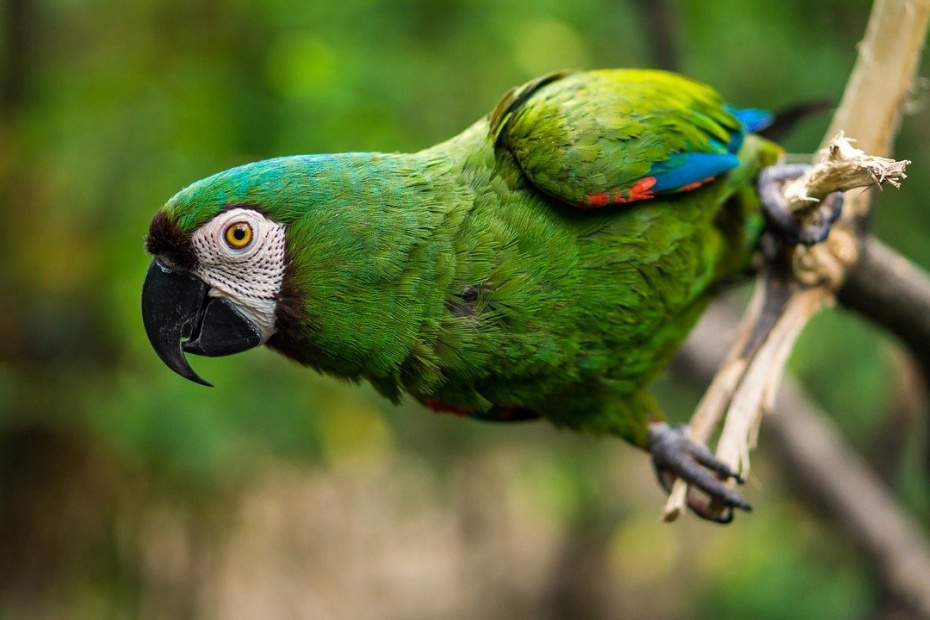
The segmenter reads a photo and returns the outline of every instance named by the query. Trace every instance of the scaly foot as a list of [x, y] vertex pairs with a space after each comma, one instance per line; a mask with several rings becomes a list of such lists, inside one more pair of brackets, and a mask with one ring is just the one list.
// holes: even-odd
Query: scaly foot
[[739, 483], [743, 482], [742, 478], [714, 456], [706, 446], [696, 443], [687, 437], [684, 426], [673, 426], [660, 422], [653, 422], [649, 428], [650, 441], [647, 449], [651, 454], [660, 482], [666, 490], [670, 491], [672, 481], [678, 476], [705, 494], [709, 498], [725, 505], [727, 509], [722, 514], [712, 510], [708, 502], [696, 495], [689, 494], [688, 505], [693, 512], [702, 518], [721, 523], [728, 523], [733, 520], [733, 510], [737, 508], [748, 511], [752, 509], [749, 503], [736, 491], [725, 484], [725, 480], [732, 478]]
[[787, 181], [798, 178], [811, 167], [805, 164], [771, 166], [762, 170], [758, 180], [758, 189], [764, 215], [777, 234], [789, 245], [813, 245], [827, 239], [832, 225], [842, 212], [843, 196], [840, 192], [833, 193], [824, 198], [813, 212], [809, 223], [800, 225], [788, 208], [781, 190], [782, 185]]

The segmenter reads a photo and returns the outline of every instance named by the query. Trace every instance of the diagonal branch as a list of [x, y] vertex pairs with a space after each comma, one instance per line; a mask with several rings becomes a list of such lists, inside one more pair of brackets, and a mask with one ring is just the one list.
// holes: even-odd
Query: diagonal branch
[[[847, 534], [849, 540], [869, 556], [877, 567], [882, 584], [920, 617], [930, 617], [930, 545], [919, 524], [900, 507], [892, 491], [856, 452], [852, 450], [827, 415], [814, 406], [797, 383], [788, 379], [783, 386], [776, 407], [766, 421], [767, 435], [809, 501]], [[855, 309], [868, 318], [882, 324], [900, 321], [914, 348], [930, 340], [930, 278], [873, 239], [867, 242], [867, 254], [840, 293], [841, 300], [851, 293], [866, 290], [869, 298], [894, 302], [894, 309], [857, 302]], [[711, 370], [723, 362], [719, 345], [722, 333], [727, 333], [735, 322], [735, 316], [720, 304], [710, 308], [676, 359], [678, 369], [704, 382], [710, 378]], [[877, 273], [889, 278], [891, 283], [871, 279]]]
[[[726, 409], [727, 418], [716, 456], [743, 475], [748, 470], [750, 449], [755, 443], [762, 410], [771, 404], [786, 361], [799, 333], [820, 307], [832, 303], [836, 291], [858, 259], [864, 221], [870, 212], [871, 202], [869, 193], [848, 194], [843, 214], [826, 241], [813, 247], [779, 248], [766, 252], [766, 261], [758, 279], [756, 293], [734, 347], [695, 413], [691, 433], [692, 440], [706, 441]], [[828, 137], [844, 129], [857, 137], [863, 150], [882, 156], [889, 151], [898, 127], [901, 105], [910, 89], [930, 16], [930, 0], [876, 0], [852, 75]], [[662, 516], [668, 521], [675, 520], [684, 509], [687, 487], [681, 480], [676, 481]], [[806, 189], [794, 192], [797, 219], [804, 222], [817, 214], [809, 209], [809, 196], [819, 191], [810, 187], [817, 177], [805, 179]], [[841, 147], [826, 148], [826, 158], [844, 155]], [[724, 506], [710, 506], [722, 513]]]
[[[718, 459], [745, 477], [750, 469], [750, 451], [756, 444], [763, 411], [770, 410], [793, 346], [809, 320], [822, 306], [832, 303], [834, 290], [844, 280], [847, 270], [858, 260], [859, 250], [856, 233], [849, 227], [836, 231], [823, 243], [810, 247], [800, 246], [776, 249], [770, 252], [758, 278], [754, 297], [744, 317], [737, 341], [695, 412], [690, 425], [690, 438], [705, 444], [726, 414], [716, 453]], [[810, 204], [816, 204], [831, 193], [879, 184], [899, 185], [908, 162], [870, 156], [855, 147], [840, 133], [829, 144], [823, 157], [801, 177], [782, 188], [788, 207], [796, 213], [806, 212]], [[680, 480], [672, 489], [664, 514], [665, 520], [675, 520], [686, 504], [687, 485]]]
[[841, 304], [889, 330], [905, 344], [921, 364], [930, 386], [930, 275], [874, 238], [868, 238], [864, 244], [858, 265], [849, 275], [837, 294], [837, 299]]

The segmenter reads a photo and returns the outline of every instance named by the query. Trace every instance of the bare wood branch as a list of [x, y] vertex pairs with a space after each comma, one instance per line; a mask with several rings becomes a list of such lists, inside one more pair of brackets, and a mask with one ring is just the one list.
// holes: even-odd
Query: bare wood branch
[[[783, 370], [794, 344], [809, 320], [821, 307], [832, 303], [834, 290], [844, 279], [847, 271], [858, 259], [858, 239], [850, 228], [831, 235], [827, 242], [810, 247], [799, 247], [786, 250], [760, 273], [753, 300], [743, 320], [739, 338], [691, 419], [690, 438], [705, 444], [724, 415], [726, 419], [716, 452], [717, 458], [745, 477], [750, 469], [750, 452], [755, 446], [763, 413], [770, 408], [782, 378]], [[831, 142], [824, 157], [807, 172], [783, 190], [791, 209], [805, 210], [831, 193], [875, 185], [888, 184], [897, 187], [905, 176], [904, 169], [909, 162], [871, 156], [855, 148], [840, 132]], [[665, 521], [673, 521], [682, 513], [686, 502], [687, 483], [677, 480], [661, 515]], [[791, 268], [778, 267], [783, 262]]]
[[[810, 248], [786, 249], [771, 255], [757, 282], [757, 296], [762, 302], [752, 304], [737, 342], [720, 379], [713, 382], [712, 389], [697, 411], [699, 423], [719, 419], [720, 414], [702, 411], [702, 407], [726, 407], [728, 419], [718, 447], [717, 457], [740, 470], [748, 469], [748, 453], [758, 431], [759, 418], [766, 403], [772, 399], [783, 371], [783, 366], [802, 328], [822, 305], [831, 303], [835, 292], [858, 259], [862, 218], [868, 213], [871, 203], [866, 192], [849, 196], [843, 214], [826, 242]], [[845, 130], [860, 136], [862, 149], [881, 155], [888, 153], [899, 123], [901, 106], [910, 88], [930, 16], [930, 0], [876, 0], [854, 70], [828, 136]], [[827, 160], [792, 193], [802, 218], [816, 215], [810, 210], [811, 197], [820, 198], [843, 186], [828, 160], [858, 156], [854, 149], [834, 144], [821, 159]], [[683, 482], [677, 480], [662, 515], [665, 520], [673, 520], [683, 511], [687, 489]], [[886, 175], [877, 174], [867, 165], [859, 165], [867, 184]], [[710, 431], [699, 427], [701, 434], [710, 435]], [[735, 362], [741, 356], [746, 362]], [[739, 364], [739, 373], [732, 369]]]
[[786, 462], [785, 470], [795, 472], [797, 480], [802, 478], [810, 501], [835, 516], [834, 522], [844, 529], [848, 539], [866, 551], [877, 566], [886, 589], [922, 618], [930, 618], [930, 547], [919, 524], [901, 509], [894, 494], [860, 456], [853, 451], [837, 428], [825, 414], [812, 405], [796, 382], [789, 379], [784, 385], [776, 412], [767, 421], [768, 438], [781, 448], [778, 453]]
[[915, 265], [875, 238], [868, 238], [864, 244], [861, 259], [837, 293], [837, 299], [843, 305], [861, 314], [870, 320], [884, 327], [901, 339], [925, 368], [925, 373], [930, 371], [930, 274]]
[[[920, 617], [930, 618], [930, 546], [919, 524], [901, 509], [893, 493], [859, 455], [850, 449], [828, 416], [811, 403], [797, 383], [788, 378], [784, 384], [772, 414], [766, 418], [767, 438], [786, 462], [785, 469], [795, 477], [805, 496], [844, 531], [851, 543], [867, 553], [877, 566], [882, 584]], [[732, 330], [736, 315], [718, 303], [709, 310], [676, 359], [677, 367], [702, 381], [708, 380], [711, 370], [721, 363], [720, 342], [722, 335]], [[924, 278], [919, 281], [922, 296], [918, 305], [930, 316], [930, 279]], [[879, 265], [866, 269], [887, 272], [898, 259], [884, 260], [892, 254], [881, 254], [877, 261]], [[902, 282], [890, 288], [902, 292]]]
[[655, 67], [673, 71], [678, 70], [679, 60], [678, 48], [674, 34], [675, 28], [675, 11], [668, 0], [637, 0], [637, 4], [644, 20], [644, 29], [648, 34], [646, 38], [652, 56], [651, 60]]
[[889, 184], [896, 188], [900, 187], [901, 181], [906, 178], [905, 169], [910, 162], [906, 160], [896, 161], [888, 158], [870, 155], [852, 145], [841, 130], [830, 141], [822, 153], [818, 162], [799, 178], [785, 184], [783, 192], [789, 208], [792, 212], [800, 214], [807, 213], [829, 194], [836, 191], [846, 192], [852, 189]]
[[842, 131], [856, 138], [858, 147], [870, 153], [881, 156], [889, 156], [900, 124], [901, 115], [918, 67], [925, 38], [927, 18], [930, 13], [930, 0], [875, 0], [864, 38], [859, 47], [859, 53], [839, 107], [834, 115], [823, 142], [825, 146], [831, 137]]

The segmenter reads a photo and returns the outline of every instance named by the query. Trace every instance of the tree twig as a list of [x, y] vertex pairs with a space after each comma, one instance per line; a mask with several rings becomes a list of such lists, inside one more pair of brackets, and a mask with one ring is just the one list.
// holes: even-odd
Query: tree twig
[[[843, 305], [884, 327], [899, 338], [909, 350], [918, 364], [925, 386], [930, 389], [930, 275], [874, 238], [870, 238], [864, 243], [861, 260], [838, 292], [837, 299]], [[924, 453], [925, 471], [930, 472], [930, 448]]]
[[875, 0], [864, 38], [860, 45], [855, 65], [848, 81], [840, 104], [825, 135], [823, 145], [841, 130], [856, 137], [859, 148], [876, 155], [885, 156], [890, 154], [900, 124], [901, 114], [919, 64], [930, 12], [930, 0]]
[[[800, 246], [782, 249], [768, 261], [760, 273], [753, 300], [743, 320], [738, 339], [720, 372], [714, 379], [692, 418], [689, 433], [693, 440], [706, 443], [725, 415], [725, 421], [716, 452], [717, 458], [745, 477], [750, 469], [750, 450], [755, 447], [763, 411], [770, 409], [782, 377], [784, 366], [797, 339], [810, 318], [824, 305], [832, 303], [834, 292], [858, 257], [858, 240], [851, 228], [833, 233], [825, 243], [809, 247]], [[787, 184], [783, 191], [789, 209], [802, 214], [831, 193], [879, 184], [899, 185], [908, 162], [871, 156], [853, 147], [841, 132], [829, 144], [823, 157], [800, 178]], [[677, 480], [666, 504], [662, 518], [668, 522], [677, 519], [686, 504], [687, 484]]]
[[[884, 586], [919, 616], [930, 618], [930, 546], [919, 525], [900, 508], [893, 493], [870, 468], [860, 456], [850, 449], [828, 417], [810, 402], [796, 382], [786, 379], [772, 414], [766, 418], [767, 439], [773, 443], [807, 498], [845, 531], [851, 542], [869, 555], [879, 569], [879, 576]], [[722, 363], [719, 344], [722, 333], [726, 333], [735, 322], [734, 314], [719, 304], [709, 310], [676, 359], [679, 368], [705, 382], [713, 369]], [[920, 296], [910, 298], [915, 305], [903, 314], [916, 315], [918, 307], [930, 317], [930, 279], [923, 277], [915, 281], [921, 292]], [[876, 270], [893, 274], [898, 258], [889, 253], [873, 254], [866, 272]], [[861, 307], [868, 319], [876, 318], [873, 307]], [[903, 291], [899, 283], [887, 290]], [[877, 242], [870, 239], [869, 246], [875, 246]]]
[[778, 408], [767, 422], [768, 438], [781, 449], [777, 453], [786, 461], [784, 469], [803, 479], [807, 500], [832, 516], [831, 522], [837, 523], [846, 533], [846, 539], [867, 552], [879, 570], [880, 579], [886, 589], [921, 618], [930, 618], [930, 548], [919, 524], [908, 514], [901, 510], [894, 494], [860, 456], [853, 451], [835, 425], [807, 399], [797, 383], [788, 378], [783, 387]]
[[925, 375], [930, 381], [930, 275], [878, 240], [871, 237], [865, 241], [858, 265], [849, 275], [837, 294], [837, 298], [840, 303], [882, 326], [901, 339], [925, 369]]
[[[717, 422], [726, 407], [728, 419], [716, 453], [719, 459], [741, 474], [747, 472], [749, 448], [755, 441], [762, 409], [771, 401], [794, 342], [811, 316], [823, 305], [831, 303], [834, 293], [858, 258], [863, 218], [868, 214], [871, 204], [866, 193], [849, 195], [843, 213], [826, 242], [809, 248], [785, 248], [770, 254], [757, 282], [757, 291], [730, 357], [695, 414], [690, 437], [705, 442], [712, 429], [695, 428], [695, 422]], [[876, 0], [855, 67], [828, 137], [844, 129], [858, 137], [863, 150], [882, 156], [888, 152], [898, 125], [901, 104], [909, 90], [918, 61], [930, 13], [930, 0]], [[792, 191], [800, 220], [816, 216], [809, 208], [809, 197], [843, 187], [835, 171], [821, 162], [816, 172], [802, 181], [802, 190]], [[674, 520], [683, 511], [687, 490], [683, 481], [676, 481], [663, 513], [664, 520]], [[844, 146], [833, 146], [822, 159], [845, 159]], [[871, 181], [875, 176], [860, 162], [861, 172]], [[881, 131], [875, 131], [876, 119], [880, 120]], [[713, 405], [719, 411], [703, 411]]]
[[679, 58], [678, 49], [674, 35], [675, 25], [675, 14], [668, 0], [636, 0], [644, 21], [644, 29], [648, 34], [647, 39], [650, 43], [649, 47], [652, 55], [652, 61], [656, 67], [672, 71], [678, 70]]
[[783, 191], [789, 210], [798, 215], [804, 214], [816, 207], [821, 200], [834, 191], [847, 191], [861, 187], [880, 186], [887, 183], [896, 188], [900, 187], [901, 181], [906, 178], [905, 169], [910, 162], [906, 160], [896, 161], [883, 157], [869, 155], [860, 149], [855, 148], [846, 137], [844, 132], [840, 131], [830, 141], [820, 155], [819, 162], [798, 179], [785, 184]]

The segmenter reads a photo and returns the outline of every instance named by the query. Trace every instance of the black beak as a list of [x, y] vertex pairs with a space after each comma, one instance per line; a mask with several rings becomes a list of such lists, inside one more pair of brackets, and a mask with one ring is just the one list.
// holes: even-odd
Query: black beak
[[221, 356], [241, 352], [261, 344], [260, 334], [251, 322], [229, 300], [208, 296], [209, 288], [203, 281], [184, 271], [172, 269], [156, 258], [149, 267], [142, 289], [142, 318], [147, 335], [155, 351], [166, 365], [180, 375], [199, 384], [213, 386], [198, 375], [187, 362], [184, 352], [207, 356]]

